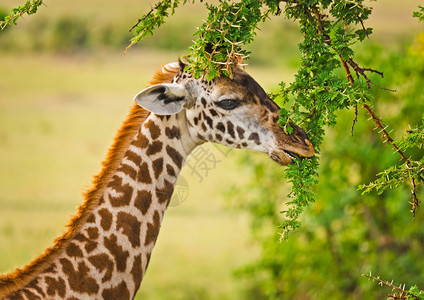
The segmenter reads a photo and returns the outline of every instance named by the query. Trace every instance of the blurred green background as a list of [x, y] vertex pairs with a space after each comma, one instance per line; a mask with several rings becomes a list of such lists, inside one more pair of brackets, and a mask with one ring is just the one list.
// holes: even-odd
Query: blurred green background
[[[340, 114], [338, 126], [328, 130], [327, 140], [321, 155], [320, 183], [317, 187], [317, 202], [303, 215], [303, 227], [291, 236], [289, 242], [278, 244], [277, 226], [287, 189], [282, 169], [264, 155], [236, 150], [231, 151], [211, 145], [204, 148], [209, 160], [189, 162], [198, 169], [184, 168], [182, 175], [188, 184], [188, 195], [180, 205], [175, 204], [167, 211], [148, 271], [136, 299], [376, 299], [390, 292], [367, 281], [360, 274], [372, 271], [386, 278], [409, 284], [424, 283], [424, 263], [422, 259], [424, 240], [423, 213], [420, 208], [415, 220], [409, 215], [408, 190], [361, 196], [356, 185], [372, 180], [377, 172], [399, 158], [382, 145], [378, 133], [361, 113], [353, 137], [349, 134], [354, 112]], [[132, 103], [133, 96], [145, 86], [155, 70], [183, 55], [193, 38], [192, 34], [206, 16], [206, 9], [198, 3], [179, 8], [162, 28], [123, 55], [131, 35], [128, 31], [142, 13], [151, 9], [148, 1], [121, 0], [65, 1], [47, 1], [37, 14], [19, 21], [19, 25], [0, 33], [0, 272], [10, 271], [29, 262], [62, 233], [69, 218], [81, 201], [81, 192], [89, 186], [91, 178], [100, 168], [100, 162]], [[374, 28], [374, 35], [356, 48], [358, 60], [364, 65], [384, 71], [385, 79], [373, 78], [378, 84], [396, 89], [396, 94], [375, 90], [376, 108], [398, 134], [420, 120], [424, 106], [424, 27], [411, 17], [420, 2], [387, 0], [368, 3], [375, 9], [366, 25]], [[281, 80], [289, 83], [295, 74], [299, 56], [297, 45], [301, 40], [297, 25], [275, 17], [261, 26], [256, 40], [250, 47], [252, 53], [247, 70], [267, 91], [273, 90]], [[16, 0], [3, 0], [0, 4], [0, 17], [17, 5]]]

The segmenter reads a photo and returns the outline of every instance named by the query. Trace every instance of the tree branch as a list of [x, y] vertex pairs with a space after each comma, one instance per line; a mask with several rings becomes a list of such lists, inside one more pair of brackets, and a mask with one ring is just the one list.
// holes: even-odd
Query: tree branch
[[362, 274], [363, 277], [370, 279], [374, 281], [378, 281], [380, 286], [386, 285], [387, 286], [392, 288], [392, 291], [395, 290], [399, 291], [400, 293], [399, 295], [395, 293], [394, 295], [388, 295], [389, 298], [394, 299], [411, 299], [410, 296], [413, 299], [422, 299], [417, 296], [405, 290], [405, 285], [397, 287], [398, 286], [393, 285], [393, 281], [391, 282], [386, 281], [381, 279], [379, 276], [375, 277], [370, 274], [372, 273], [368, 274], [370, 275]]
[[386, 140], [386, 142], [390, 143], [396, 151], [396, 152], [400, 154], [401, 158], [406, 162], [408, 166], [412, 166], [410, 161], [399, 148], [389, 134], [386, 129], [387, 127], [381, 120], [367, 104], [363, 104], [363, 106], [368, 112], [372, 119], [376, 125], [381, 131]]
[[160, 1], [156, 6], [152, 7], [151, 7], [150, 11], [141, 18], [139, 18], [135, 25], [133, 25], [129, 31], [130, 32], [136, 28], [140, 23], [141, 22], [144, 20], [151, 14], [156, 10], [162, 5], [163, 1]]
[[[382, 72], [368, 68], [362, 68], [351, 58], [346, 62], [340, 54], [338, 54], [347, 75], [347, 79], [352, 86], [355, 81], [349, 68], [352, 67], [356, 74], [357, 78], [364, 77], [369, 89], [373, 85], [383, 90], [395, 92], [395, 90], [386, 88], [379, 86], [370, 80], [367, 75], [366, 72], [376, 73], [382, 77], [384, 77]], [[363, 108], [365, 108], [373, 121], [382, 133], [382, 138], [388, 143], [392, 145], [395, 150], [401, 157], [403, 161], [405, 161], [408, 167], [412, 167], [411, 161], [409, 160], [396, 144], [394, 140], [386, 129], [388, 128], [375, 113], [372, 108], [365, 103], [363, 103]], [[327, 35], [325, 33], [322, 23], [322, 16], [316, 6], [311, 8], [317, 24], [317, 30], [318, 34], [324, 37], [324, 41], [328, 46], [332, 47], [331, 38]], [[417, 186], [414, 178], [410, 172], [410, 176], [412, 188], [412, 195], [413, 199], [411, 203], [413, 216], [415, 216], [415, 212], [419, 205], [420, 201], [417, 196]], [[355, 117], [352, 126], [351, 133], [352, 135], [357, 119], [357, 104], [355, 107]], [[365, 28], [362, 20], [360, 19], [361, 26], [365, 31]], [[424, 182], [424, 178], [420, 177], [418, 178]]]
[[363, 68], [359, 67], [359, 65], [350, 58], [348, 62], [352, 67], [355, 71], [358, 79], [361, 76], [365, 79], [368, 85], [368, 88], [370, 88], [370, 84], [371, 84], [383, 90], [391, 91], [392, 92], [396, 92], [396, 90], [386, 88], [379, 86], [370, 80], [365, 73], [365, 71], [376, 73], [382, 77], [383, 78], [384, 77], [382, 72], [373, 69], [367, 68]]

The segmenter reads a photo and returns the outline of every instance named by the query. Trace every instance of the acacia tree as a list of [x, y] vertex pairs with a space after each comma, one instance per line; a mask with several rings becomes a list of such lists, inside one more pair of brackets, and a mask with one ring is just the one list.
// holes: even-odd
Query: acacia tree
[[[345, 132], [346, 135], [353, 133], [358, 117], [361, 111], [369, 116], [370, 121], [381, 134], [381, 143], [393, 148], [403, 163], [394, 165], [385, 170], [380, 170], [377, 179], [362, 184], [360, 188], [365, 192], [376, 191], [380, 194], [389, 189], [407, 185], [411, 192], [411, 210], [414, 217], [420, 202], [419, 193], [424, 181], [424, 158], [411, 159], [407, 154], [411, 149], [422, 148], [424, 139], [424, 123], [415, 125], [399, 139], [393, 138], [387, 126], [373, 108], [374, 98], [372, 90], [379, 89], [386, 93], [395, 92], [388, 88], [377, 85], [370, 75], [374, 74], [383, 77], [382, 70], [377, 70], [372, 66], [362, 66], [358, 61], [352, 46], [370, 37], [373, 29], [367, 27], [366, 22], [372, 11], [362, 0], [223, 0], [211, 2], [200, 0], [209, 11], [208, 18], [194, 34], [198, 37], [189, 48], [185, 59], [189, 63], [186, 70], [193, 73], [195, 77], [209, 81], [220, 75], [231, 76], [235, 67], [243, 68], [248, 62], [250, 53], [245, 47], [254, 40], [256, 31], [272, 15], [297, 21], [304, 40], [299, 44], [300, 57], [300, 66], [293, 82], [289, 84], [281, 82], [277, 91], [269, 96], [282, 105], [279, 124], [287, 133], [291, 133], [290, 121], [300, 125], [309, 135], [318, 155], [325, 139], [325, 127], [337, 125], [337, 113], [346, 109], [351, 111], [352, 119], [351, 132]], [[293, 185], [287, 197], [287, 209], [281, 212], [286, 219], [279, 225], [282, 240], [288, 239], [288, 233], [301, 226], [299, 218], [306, 207], [316, 200], [314, 187], [318, 180], [319, 157], [316, 155], [310, 159], [299, 160], [285, 169], [285, 177]], [[166, 18], [173, 15], [177, 8], [196, 2], [194, 0], [162, 0], [152, 5], [150, 10], [138, 19], [131, 30], [134, 36], [126, 50], [153, 34], [154, 30], [166, 22]], [[24, 14], [33, 14], [43, 4], [43, 0], [28, 0], [24, 5], [16, 8], [0, 23], [0, 29], [15, 23]], [[421, 22], [424, 18], [423, 6], [414, 14]]]
[[[368, 73], [376, 73], [383, 77], [382, 72], [369, 68], [362, 67], [356, 62], [352, 45], [365, 39], [372, 33], [372, 29], [365, 27], [365, 23], [371, 12], [371, 8], [364, 5], [362, 0], [331, 1], [273, 0], [244, 0], [238, 1], [220, 0], [218, 5], [204, 3], [209, 11], [209, 17], [196, 33], [198, 38], [189, 48], [186, 58], [189, 63], [187, 70], [193, 72], [195, 77], [210, 80], [219, 75], [231, 76], [233, 67], [245, 65], [250, 53], [244, 47], [253, 41], [257, 28], [271, 15], [281, 15], [283, 10], [280, 6], [284, 5], [284, 12], [286, 18], [298, 21], [304, 40], [298, 47], [302, 54], [300, 67], [293, 83], [288, 86], [283, 82], [280, 83], [280, 90], [270, 96], [287, 106], [281, 109], [280, 126], [291, 134], [290, 121], [300, 124], [308, 133], [318, 154], [325, 134], [324, 126], [336, 125], [336, 112], [347, 108], [354, 110], [355, 118], [352, 125], [353, 132], [359, 107], [365, 110], [382, 134], [382, 141], [393, 147], [403, 160], [403, 165], [394, 166], [380, 173], [380, 177], [374, 182], [362, 186], [365, 192], [375, 189], [380, 193], [387, 189], [397, 187], [410, 181], [412, 196], [412, 211], [414, 215], [420, 201], [417, 196], [418, 186], [424, 182], [423, 160], [412, 160], [406, 157], [404, 150], [415, 147], [421, 147], [424, 137], [423, 126], [413, 129], [397, 142], [393, 139], [382, 120], [372, 109], [372, 101], [371, 86], [390, 91], [373, 83], [368, 77]], [[284, 213], [287, 219], [280, 226], [282, 230], [281, 238], [286, 240], [288, 232], [300, 226], [298, 219], [304, 208], [315, 200], [312, 186], [317, 182], [318, 156], [298, 162], [287, 169], [284, 175], [293, 185], [288, 197], [288, 208]], [[183, 0], [163, 0], [152, 6], [151, 10], [141, 17], [131, 30], [134, 30], [134, 36], [129, 47], [153, 33], [154, 29], [164, 23], [167, 16], [172, 15], [177, 7], [193, 1]], [[345, 78], [340, 74], [339, 69], [345, 69]]]

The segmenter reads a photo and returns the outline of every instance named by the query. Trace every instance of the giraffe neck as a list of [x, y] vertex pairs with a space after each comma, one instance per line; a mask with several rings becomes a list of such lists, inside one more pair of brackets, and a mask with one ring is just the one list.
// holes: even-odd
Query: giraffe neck
[[[179, 173], [186, 158], [196, 145], [191, 139], [188, 132], [184, 127], [186, 123], [184, 114], [167, 117], [160, 117], [152, 114], [145, 122], [127, 150], [121, 163], [104, 192], [93, 214], [79, 232], [90, 240], [90, 231], [94, 231], [98, 247], [90, 253], [89, 245], [83, 241], [79, 243], [80, 249], [84, 247], [89, 261], [93, 261], [92, 268], [98, 275], [97, 282], [101, 281], [103, 285], [103, 291], [98, 294], [118, 293], [121, 300], [128, 290], [129, 299], [134, 296], [142, 280], [148, 266], [151, 254], [157, 238], [163, 217], [173, 192]], [[108, 261], [115, 269], [111, 272], [104, 272], [104, 261]], [[104, 282], [111, 282], [109, 289], [105, 286]]]
[[81, 212], [82, 221], [69, 239], [59, 244], [60, 249], [50, 262], [43, 264], [43, 270], [31, 278], [28, 284], [8, 295], [5, 299], [15, 299], [14, 297], [27, 293], [31, 299], [35, 295], [42, 299], [132, 299], [137, 291], [145, 274], [159, 231], [162, 220], [184, 161], [197, 144], [191, 138], [186, 126], [185, 112], [172, 116], [159, 116], [152, 114], [146, 119], [130, 143], [116, 169], [100, 194], [96, 205]]

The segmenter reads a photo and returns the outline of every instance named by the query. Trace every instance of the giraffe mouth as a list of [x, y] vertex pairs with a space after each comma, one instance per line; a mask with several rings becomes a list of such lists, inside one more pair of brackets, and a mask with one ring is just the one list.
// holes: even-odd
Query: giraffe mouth
[[285, 166], [294, 163], [295, 161], [299, 161], [304, 159], [307, 157], [290, 151], [284, 150], [280, 150], [282, 151], [273, 151], [269, 153], [269, 157], [280, 165]]
[[297, 160], [301, 160], [305, 158], [306, 157], [301, 157], [301, 156], [295, 153], [288, 151], [283, 150], [285, 153], [286, 154], [293, 160], [291, 161]]

